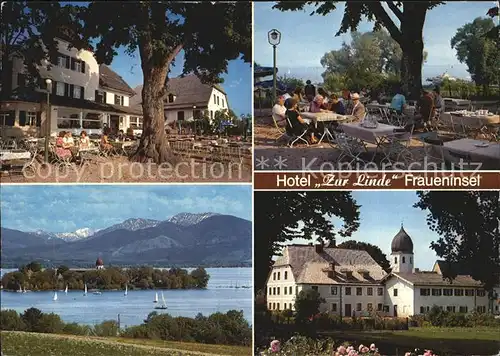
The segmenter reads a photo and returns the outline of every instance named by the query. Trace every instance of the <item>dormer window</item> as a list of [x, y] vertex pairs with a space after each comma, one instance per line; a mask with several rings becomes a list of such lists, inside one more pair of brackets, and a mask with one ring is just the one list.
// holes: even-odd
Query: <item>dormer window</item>
[[346, 271], [345, 274], [346, 272], [346, 277], [347, 279], [351, 279], [352, 277], [352, 271]]
[[168, 97], [168, 103], [173, 103], [175, 99], [175, 96], [173, 94], [169, 94]]

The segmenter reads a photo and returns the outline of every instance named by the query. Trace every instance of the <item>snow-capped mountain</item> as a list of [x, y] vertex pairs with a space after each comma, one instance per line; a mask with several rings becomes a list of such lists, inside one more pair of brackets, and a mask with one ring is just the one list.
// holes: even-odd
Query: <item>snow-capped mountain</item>
[[74, 241], [90, 237], [99, 230], [95, 230], [88, 228], [82, 228], [72, 232], [68, 232], [54, 233], [41, 230], [36, 230], [30, 234], [46, 238], [50, 240], [55, 238], [64, 240], [69, 241]]
[[124, 230], [135, 231], [151, 227], [157, 226], [160, 222], [160, 221], [149, 219], [135, 218], [131, 218], [124, 221], [123, 222], [95, 232], [93, 236], [103, 235], [103, 234], [111, 232], [117, 230]]
[[93, 235], [97, 231], [89, 228], [80, 228], [82, 229], [78, 229], [74, 232], [64, 233], [56, 233], [55, 235], [59, 238], [66, 240], [77, 240], [87, 238]]
[[197, 224], [206, 219], [210, 217], [219, 215], [221, 215], [216, 213], [212, 213], [208, 212], [210, 213], [201, 213], [197, 214], [187, 213], [180, 213], [168, 219], [167, 221], [183, 226], [189, 226]]

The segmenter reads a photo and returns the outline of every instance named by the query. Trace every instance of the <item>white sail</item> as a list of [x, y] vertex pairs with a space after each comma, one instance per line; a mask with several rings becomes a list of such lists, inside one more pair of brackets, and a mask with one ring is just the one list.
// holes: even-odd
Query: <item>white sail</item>
[[57, 301], [58, 299], [57, 291], [56, 293], [55, 291], [53, 298], [54, 301]]
[[166, 302], [162, 291], [161, 293], [162, 301], [162, 305], [165, 306], [166, 306]]
[[66, 295], [68, 292], [68, 286], [67, 285], [64, 292], [65, 292]]
[[18, 292], [21, 293], [23, 292], [23, 290], [21, 286], [22, 285], [19, 285], [19, 289]]
[[84, 295], [87, 295], [87, 286], [85, 283]]
[[128, 285], [126, 285], [126, 288], [124, 294], [126, 297], [128, 294]]
[[158, 294], [156, 291], [155, 296], [154, 304], [155, 303], [159, 302], [158, 301]]
[[24, 286], [23, 293], [27, 293], [26, 288]]

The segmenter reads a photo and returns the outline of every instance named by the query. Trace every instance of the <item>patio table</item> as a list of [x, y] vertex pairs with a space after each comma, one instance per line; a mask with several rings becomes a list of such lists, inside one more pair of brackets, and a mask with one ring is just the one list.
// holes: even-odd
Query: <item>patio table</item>
[[481, 162], [488, 161], [496, 162], [500, 162], [500, 143], [494, 143], [482, 140], [477, 140], [466, 138], [462, 139], [445, 142], [443, 146], [445, 154], [450, 151], [462, 154], [468, 155], [472, 160], [476, 160]]
[[[370, 128], [362, 126], [361, 123], [355, 122], [357, 123], [347, 123], [341, 124], [341, 128], [346, 135], [356, 138], [362, 141], [367, 151], [366, 142], [371, 143], [376, 145], [376, 148], [372, 158], [373, 161], [380, 149], [384, 143], [388, 142], [388, 137], [394, 136], [394, 129], [401, 129], [401, 127], [380, 123], [379, 122], [377, 128]], [[401, 135], [401, 138], [405, 138], [405, 133]], [[409, 133], [406, 133], [407, 134], [409, 137]]]
[[0, 161], [4, 161], [23, 160], [28, 160], [31, 158], [31, 154], [29, 151], [18, 149], [14, 149], [16, 150], [1, 150], [0, 153]]
[[[326, 112], [314, 113], [306, 112], [301, 114], [301, 116], [306, 119], [312, 120], [316, 128], [318, 122], [326, 122], [324, 123], [333, 122], [339, 122], [354, 121], [356, 118], [350, 115], [342, 115], [331, 112]], [[328, 125], [325, 125], [323, 133], [318, 143], [319, 145], [326, 136], [332, 143], [334, 140], [333, 134], [330, 131]]]

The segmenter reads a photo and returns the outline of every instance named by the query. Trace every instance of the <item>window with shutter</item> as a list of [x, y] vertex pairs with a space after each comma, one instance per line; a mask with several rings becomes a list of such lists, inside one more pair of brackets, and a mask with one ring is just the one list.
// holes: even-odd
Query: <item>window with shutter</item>
[[84, 73], [85, 73], [85, 67], [86, 63], [85, 61], [81, 61], [81, 72]]
[[75, 70], [75, 60], [74, 58], [70, 58], [70, 68], [73, 70]]
[[26, 111], [20, 111], [19, 114], [19, 126], [26, 126]]
[[70, 69], [70, 59], [71, 59], [70, 57], [66, 55], [65, 58], [66, 58], [66, 62], [65, 65], [66, 63], [66, 68], [69, 69]]
[[80, 91], [80, 99], [84, 99], [84, 87], [79, 87], [81, 88]]
[[70, 87], [68, 83], [64, 83], [64, 95], [65, 97], [69, 97], [70, 95]]
[[41, 114], [42, 114], [41, 112], [37, 112], [36, 115], [36, 125], [37, 127], [41, 127]]
[[22, 73], [18, 73], [17, 78], [17, 82], [19, 87], [25, 87], [26, 83], [26, 75]]

